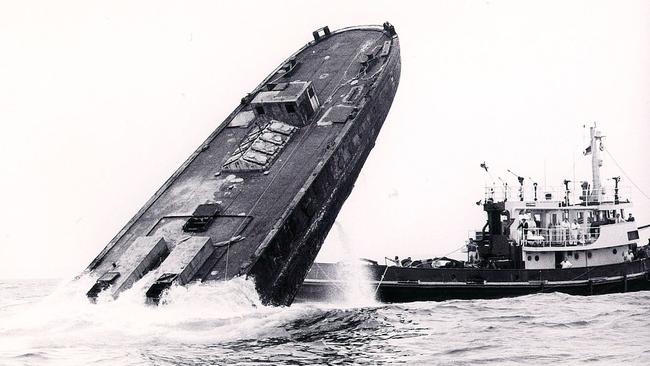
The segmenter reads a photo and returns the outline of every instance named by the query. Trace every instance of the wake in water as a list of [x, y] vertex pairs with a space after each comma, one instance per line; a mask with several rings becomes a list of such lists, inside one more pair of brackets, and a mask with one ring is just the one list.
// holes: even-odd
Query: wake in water
[[[97, 279], [91, 276], [84, 276], [53, 288], [46, 286], [7, 285], [15, 292], [3, 295], [14, 300], [0, 304], [0, 364], [165, 364], [179, 364], [177, 355], [200, 354], [197, 362], [218, 354], [232, 361], [261, 362], [251, 350], [292, 344], [296, 341], [318, 343], [311, 345], [310, 359], [315, 361], [314, 355], [322, 352], [323, 360], [330, 359], [333, 350], [356, 346], [369, 340], [368, 330], [384, 327], [388, 323], [376, 315], [380, 305], [375, 301], [374, 290], [368, 280], [367, 266], [353, 260], [344, 267], [338, 278], [345, 278], [334, 301], [326, 304], [296, 304], [288, 308], [264, 306], [258, 296], [253, 281], [240, 278], [225, 282], [196, 283], [186, 286], [172, 286], [164, 295], [160, 306], [148, 305], [144, 294], [159, 275], [154, 269], [116, 299], [111, 298], [109, 290], [102, 292], [93, 305], [85, 295]], [[353, 257], [351, 248], [341, 227], [336, 226], [349, 258]], [[301, 358], [292, 352], [290, 359]], [[281, 354], [278, 363], [283, 363]]]
[[85, 291], [94, 281], [89, 277], [57, 287], [48, 281], [0, 282], [0, 365], [187, 365], [256, 364], [290, 365], [337, 364], [428, 364], [455, 365], [478, 364], [512, 365], [517, 364], [630, 364], [645, 365], [650, 355], [650, 292], [581, 297], [554, 293], [495, 300], [429, 302], [353, 307], [305, 303], [283, 308], [263, 306], [257, 296], [252, 282], [240, 279], [219, 283], [196, 284], [172, 289], [164, 306], [152, 306], [144, 304], [144, 289], [132, 288], [116, 300], [103, 299], [93, 306], [85, 297]]
[[[83, 277], [77, 280], [60, 285], [49, 295], [30, 302], [3, 304], [0, 309], [0, 364], [136, 364], [163, 363], [178, 364], [177, 353], [184, 354], [188, 349], [201, 354], [212, 348], [221, 348], [226, 354], [238, 351], [243, 344], [260, 347], [271, 344], [285, 344], [296, 338], [303, 339], [321, 338], [323, 334], [343, 332], [368, 319], [369, 313], [338, 309], [331, 304], [324, 306], [305, 304], [285, 308], [264, 306], [259, 299], [253, 281], [237, 278], [227, 282], [196, 283], [185, 287], [172, 287], [164, 298], [164, 305], [158, 306], [146, 305], [144, 293], [149, 279], [145, 278], [115, 300], [107, 296], [100, 297], [95, 305], [90, 303], [84, 293], [94, 282], [95, 278]], [[21, 291], [16, 291], [14, 296], [23, 296]], [[34, 291], [44, 291], [37, 287]], [[26, 295], [29, 300], [34, 295]]]

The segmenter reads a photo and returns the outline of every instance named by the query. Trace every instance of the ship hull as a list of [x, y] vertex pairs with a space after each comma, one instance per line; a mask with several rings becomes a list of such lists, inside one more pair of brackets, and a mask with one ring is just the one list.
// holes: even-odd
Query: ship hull
[[[353, 189], [356, 180], [370, 152], [374, 146], [374, 142], [386, 118], [397, 90], [401, 67], [398, 54], [388, 66], [390, 70], [377, 86], [377, 94], [372, 96], [373, 102], [360, 111], [357, 119], [360, 123], [352, 124], [338, 145], [334, 146], [332, 154], [325, 160], [320, 171], [312, 173], [315, 178], [308, 186], [304, 187], [305, 193], [272, 240], [269, 248], [258, 260], [248, 273], [255, 278], [258, 290], [265, 300], [273, 304], [289, 305], [292, 301], [317, 255], [343, 204]], [[293, 244], [289, 255], [278, 265], [277, 255], [288, 242]], [[320, 207], [316, 212], [309, 207]], [[355, 138], [360, 138], [360, 142], [354, 142]]]
[[[539, 270], [514, 270], [463, 268], [414, 268], [388, 267], [381, 265], [367, 266], [371, 279], [367, 285], [375, 289], [377, 300], [387, 303], [421, 301], [442, 301], [454, 299], [492, 299], [527, 295], [540, 293], [557, 292], [575, 295], [591, 295], [650, 290], [650, 259], [644, 259], [620, 264], [582, 268]], [[326, 301], [341, 297], [346, 279], [337, 276], [342, 265], [315, 263], [296, 298], [302, 301]]]
[[263, 303], [275, 305], [290, 305], [345, 200], [349, 195], [390, 109], [398, 86], [401, 70], [399, 39], [390, 23], [380, 26], [349, 27], [332, 33], [327, 27], [314, 32], [314, 39], [292, 55], [261, 82], [168, 180], [89, 265], [86, 272], [99, 278], [87, 295], [92, 298], [109, 289], [115, 297], [153, 270], [157, 282], [147, 285], [147, 298], [157, 303], [169, 286], [186, 284], [193, 281], [223, 281], [238, 277], [253, 279]]

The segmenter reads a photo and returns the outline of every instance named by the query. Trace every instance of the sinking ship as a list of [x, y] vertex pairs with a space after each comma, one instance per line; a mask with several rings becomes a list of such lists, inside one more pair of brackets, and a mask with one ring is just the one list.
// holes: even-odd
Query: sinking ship
[[[364, 261], [369, 277], [367, 285], [372, 286], [378, 299], [385, 302], [396, 302], [459, 299], [488, 299], [549, 292], [560, 292], [575, 295], [594, 295], [621, 292], [650, 290], [650, 240], [645, 243], [640, 232], [650, 229], [650, 225], [638, 225], [632, 213], [633, 208], [626, 188], [619, 185], [621, 177], [612, 177], [607, 185], [601, 178], [602, 154], [605, 149], [601, 132], [594, 125], [590, 130], [591, 141], [583, 153], [591, 157], [592, 179], [573, 186], [570, 180], [564, 180], [561, 187], [539, 187], [536, 182], [526, 185], [524, 177], [516, 176], [520, 187], [514, 192], [507, 184], [487, 186], [482, 200], [477, 203], [482, 206], [487, 216], [485, 224], [461, 247], [467, 254], [467, 260], [457, 260], [446, 257], [415, 259], [386, 258], [383, 264], [373, 261]], [[298, 295], [299, 299], [320, 300], [341, 297], [347, 280], [345, 276], [349, 263], [314, 263]], [[485, 163], [480, 165], [487, 172], [489, 167]]]
[[93, 300], [104, 293], [116, 297], [152, 270], [157, 279], [146, 290], [148, 300], [158, 302], [170, 286], [186, 284], [193, 281], [225, 281], [237, 276], [253, 278], [261, 298], [266, 304], [289, 305], [303, 281], [338, 213], [351, 190], [386, 118], [398, 87], [401, 66], [399, 38], [390, 22], [379, 26], [357, 26], [334, 31], [325, 26], [313, 32], [313, 39], [288, 58], [257, 86], [213, 132], [94, 259], [86, 270], [98, 279], [86, 295]]

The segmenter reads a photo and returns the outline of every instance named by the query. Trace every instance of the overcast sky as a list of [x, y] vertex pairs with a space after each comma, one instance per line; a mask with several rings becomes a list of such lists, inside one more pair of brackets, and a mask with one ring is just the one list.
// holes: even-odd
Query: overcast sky
[[[311, 31], [327, 24], [333, 29], [351, 25], [393, 23], [401, 39], [402, 75], [395, 101], [373, 150], [318, 259], [336, 262], [348, 253], [377, 259], [393, 255], [420, 257], [446, 254], [463, 244], [469, 231], [484, 225], [484, 214], [476, 205], [488, 180], [478, 165], [486, 160], [494, 175], [516, 182], [506, 169], [554, 187], [566, 178], [589, 179], [590, 164], [581, 154], [587, 143], [585, 125], [596, 120], [606, 136], [606, 147], [640, 188], [650, 195], [650, 173], [648, 169], [650, 122], [650, 3], [646, 1], [523, 2], [512, 1], [384, 2], [321, 1], [317, 2], [119, 1], [12, 1], [0, 6], [0, 277], [67, 277], [81, 271], [202, 141], [271, 70], [311, 38]], [[639, 224], [650, 223], [650, 200], [635, 189], [630, 192]], [[604, 178], [622, 174], [605, 154]]]

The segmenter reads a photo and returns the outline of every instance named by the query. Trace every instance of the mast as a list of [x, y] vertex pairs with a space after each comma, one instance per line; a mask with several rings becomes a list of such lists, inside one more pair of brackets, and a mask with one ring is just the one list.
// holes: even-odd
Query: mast
[[600, 178], [600, 168], [603, 163], [600, 152], [603, 150], [602, 138], [603, 138], [600, 131], [596, 129], [596, 125], [594, 122], [594, 126], [590, 128], [590, 138], [591, 136], [590, 146], [585, 150], [584, 154], [587, 155], [591, 153], [592, 157], [592, 174], [593, 180], [591, 193], [589, 196], [588, 202], [593, 202], [597, 203], [600, 202], [603, 191]]

